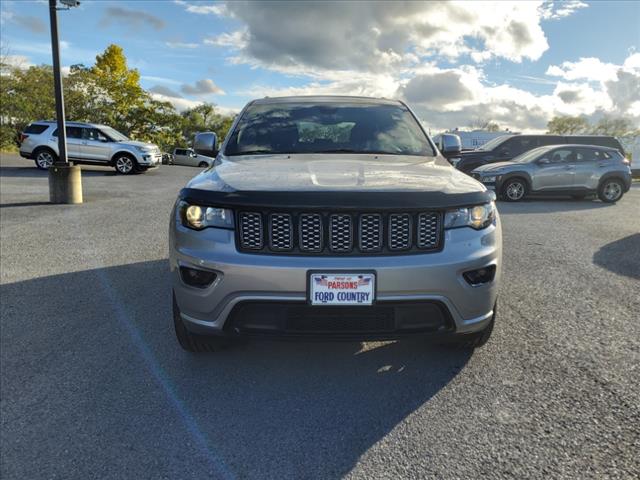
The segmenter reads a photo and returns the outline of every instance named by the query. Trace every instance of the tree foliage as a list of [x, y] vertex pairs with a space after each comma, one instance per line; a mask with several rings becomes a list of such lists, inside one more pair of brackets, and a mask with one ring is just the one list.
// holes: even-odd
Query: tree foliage
[[547, 127], [547, 133], [551, 134], [566, 135], [579, 134], [608, 135], [623, 138], [640, 136], [640, 130], [631, 118], [623, 117], [605, 116], [595, 123], [590, 123], [587, 118], [580, 116], [557, 116], [548, 122]]
[[[201, 131], [215, 131], [221, 139], [225, 137], [234, 117], [220, 114], [214, 105], [205, 103], [178, 114], [171, 103], [155, 100], [140, 84], [140, 73], [135, 69], [129, 69], [123, 49], [117, 45], [109, 45], [102, 54], [97, 55], [94, 66], [73, 65], [68, 75], [63, 78], [66, 118], [70, 120], [106, 124], [135, 139], [156, 143], [167, 152], [178, 146], [191, 145], [194, 133]], [[18, 68], [3, 64], [0, 79], [0, 148], [12, 147], [16, 138], [26, 125], [35, 120], [56, 118], [52, 68], [46, 65]]]
[[468, 127], [473, 130], [482, 130], [492, 132], [497, 132], [501, 130], [500, 126], [495, 122], [490, 119], [481, 117], [476, 117], [470, 121]]

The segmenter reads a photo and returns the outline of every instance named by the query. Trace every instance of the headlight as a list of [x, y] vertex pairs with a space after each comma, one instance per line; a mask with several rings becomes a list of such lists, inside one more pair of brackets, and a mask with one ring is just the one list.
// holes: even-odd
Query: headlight
[[447, 211], [445, 215], [444, 225], [445, 229], [465, 227], [470, 227], [478, 230], [488, 227], [494, 221], [496, 212], [494, 202], [467, 208], [463, 208]]
[[136, 149], [141, 152], [146, 153], [152, 152], [154, 149], [153, 147], [147, 146], [135, 146]]
[[187, 202], [181, 201], [178, 206], [178, 210], [182, 224], [186, 227], [197, 230], [201, 230], [208, 227], [212, 227], [230, 229], [234, 228], [233, 212], [229, 209], [214, 207], [207, 207], [188, 204]]

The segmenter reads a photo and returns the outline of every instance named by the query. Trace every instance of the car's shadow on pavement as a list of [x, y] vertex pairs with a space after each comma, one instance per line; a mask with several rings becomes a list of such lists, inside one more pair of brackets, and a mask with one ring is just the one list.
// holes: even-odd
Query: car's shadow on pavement
[[605, 245], [595, 252], [593, 259], [594, 264], [618, 274], [636, 279], [640, 279], [640, 233], [636, 233]]
[[588, 198], [579, 200], [563, 197], [531, 197], [518, 202], [512, 202], [500, 201], [496, 204], [501, 215], [518, 214], [516, 215], [575, 211], [590, 210], [610, 207], [616, 204], [607, 204], [593, 198]]
[[[48, 178], [48, 171], [40, 170], [34, 167], [16, 167], [4, 166], [0, 168], [0, 177], [25, 178]], [[82, 168], [82, 176], [115, 176], [119, 174], [113, 169], [109, 169], [106, 167], [99, 167], [88, 169], [85, 165]]]
[[[118, 459], [118, 465], [134, 465], [143, 473], [146, 465], [160, 465], [169, 476], [192, 477], [215, 474], [233, 478], [338, 478], [350, 471], [364, 453], [419, 408], [429, 408], [427, 403], [465, 367], [472, 351], [439, 347], [418, 339], [376, 344], [345, 343], [253, 341], [213, 354], [193, 355], [180, 350], [173, 333], [167, 260], [80, 271], [1, 285], [2, 307], [3, 420], [5, 438], [20, 434], [22, 441], [5, 452], [5, 462], [18, 461], [47, 466], [50, 477], [60, 469], [70, 478], [83, 472], [78, 456], [93, 465]], [[33, 449], [19, 449], [19, 444], [34, 445]], [[28, 374], [36, 365], [37, 375]], [[60, 460], [73, 455], [73, 461]], [[188, 476], [182, 469], [189, 465]]]

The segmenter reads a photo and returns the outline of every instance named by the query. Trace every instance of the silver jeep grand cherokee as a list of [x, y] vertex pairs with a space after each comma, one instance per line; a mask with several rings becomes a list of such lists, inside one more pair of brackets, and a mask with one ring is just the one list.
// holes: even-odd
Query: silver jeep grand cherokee
[[352, 97], [291, 97], [262, 99], [249, 103], [237, 118], [219, 152], [215, 165], [192, 179], [180, 193], [170, 221], [170, 260], [175, 330], [181, 346], [188, 351], [208, 351], [243, 336], [340, 338], [361, 340], [396, 339], [407, 335], [451, 336], [475, 347], [487, 342], [494, 324], [501, 263], [501, 227], [494, 203], [495, 195], [474, 179], [456, 170], [442, 157], [407, 105], [397, 101]]
[[[79, 122], [66, 122], [67, 154], [69, 161], [78, 164], [86, 164], [102, 166], [113, 166], [119, 174], [129, 174], [135, 171], [143, 171], [161, 165], [162, 155], [157, 145], [132, 140], [109, 126]], [[57, 126], [56, 122], [48, 121], [36, 121], [27, 126], [20, 138], [20, 156], [34, 160], [37, 168], [42, 169], [48, 169], [57, 159], [59, 154], [58, 149]]]

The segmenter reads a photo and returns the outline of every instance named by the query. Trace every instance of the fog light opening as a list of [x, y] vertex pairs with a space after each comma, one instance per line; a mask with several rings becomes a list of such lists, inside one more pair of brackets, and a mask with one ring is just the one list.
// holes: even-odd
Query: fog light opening
[[491, 282], [495, 278], [496, 267], [495, 265], [491, 265], [482, 268], [469, 271], [463, 273], [463, 278], [472, 286], [477, 286]]
[[181, 266], [180, 269], [180, 274], [182, 279], [184, 283], [190, 286], [198, 288], [205, 288], [209, 286], [214, 282], [217, 277], [216, 273], [214, 272]]

